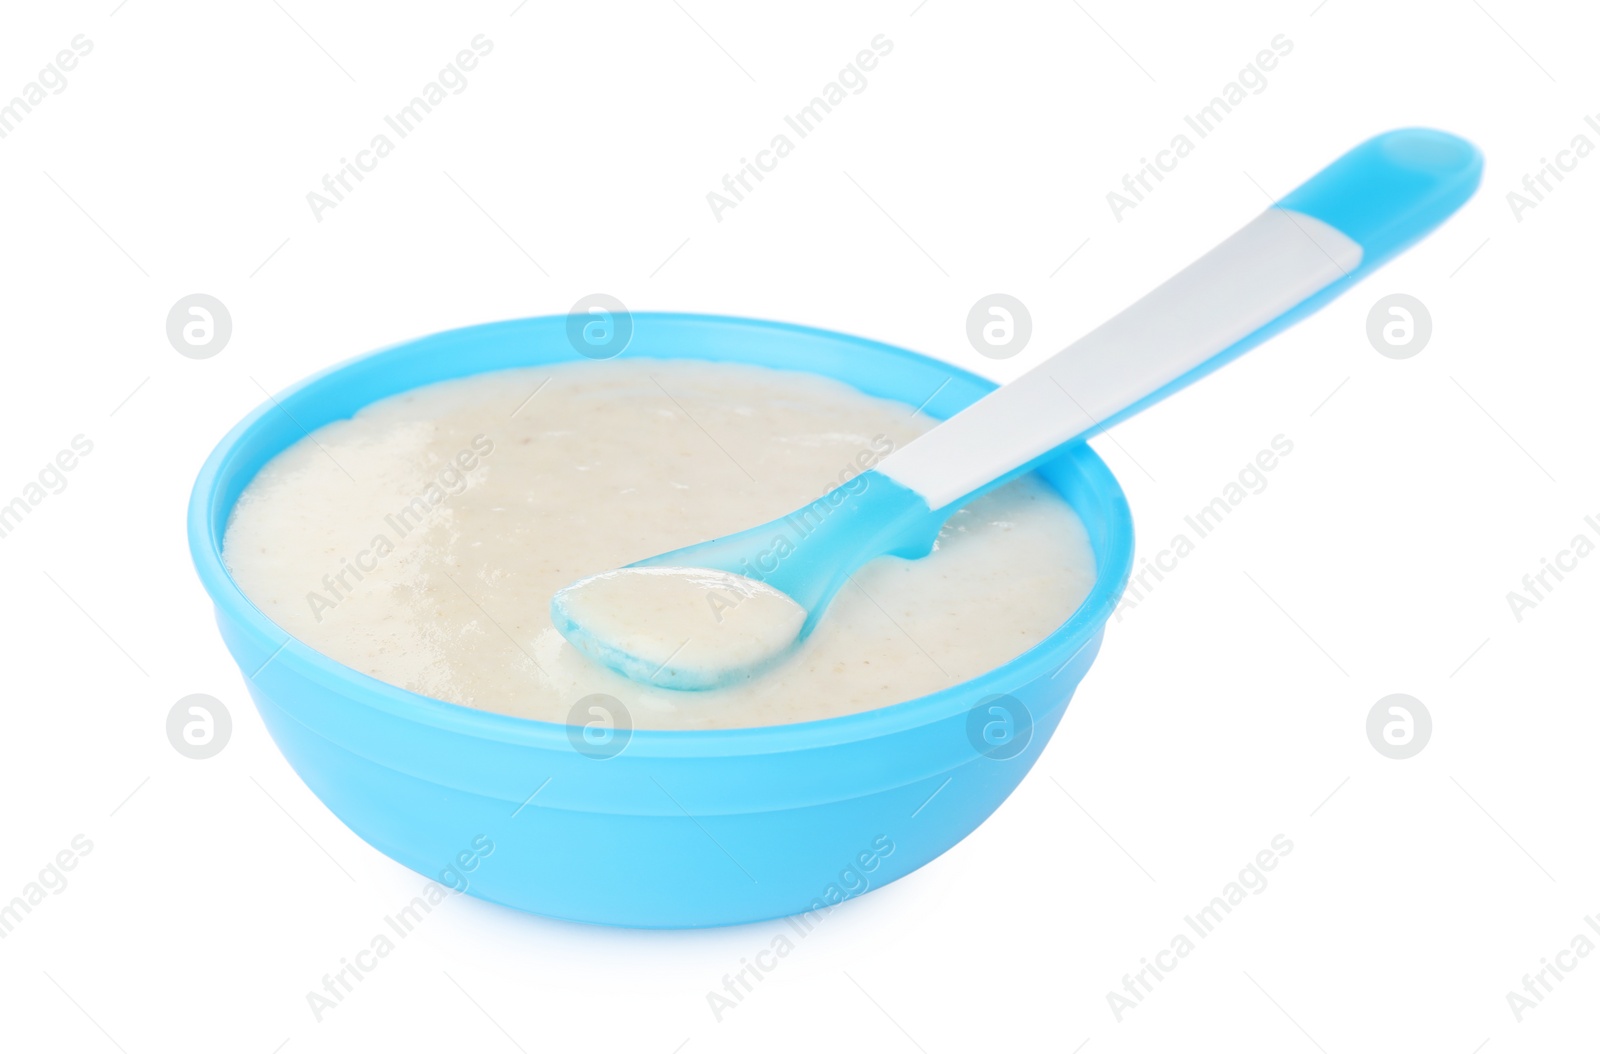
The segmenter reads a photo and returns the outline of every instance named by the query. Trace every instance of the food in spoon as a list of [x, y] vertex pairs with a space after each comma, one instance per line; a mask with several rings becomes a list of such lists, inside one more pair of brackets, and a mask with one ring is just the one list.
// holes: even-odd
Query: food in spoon
[[580, 651], [640, 682], [683, 690], [702, 690], [754, 676], [793, 645], [808, 615], [805, 609], [784, 593], [753, 578], [715, 569], [670, 566], [623, 568], [591, 576], [557, 592], [552, 603], [553, 623]]

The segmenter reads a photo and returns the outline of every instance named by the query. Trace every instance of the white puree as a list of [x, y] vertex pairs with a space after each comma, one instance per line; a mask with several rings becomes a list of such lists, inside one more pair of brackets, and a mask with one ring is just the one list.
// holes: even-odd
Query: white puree
[[621, 668], [634, 679], [665, 687], [701, 690], [755, 674], [794, 643], [807, 618], [807, 610], [782, 591], [744, 575], [703, 567], [656, 566], [617, 569], [586, 578], [559, 591], [564, 612], [599, 646], [624, 655], [636, 669]]
[[225, 539], [224, 559], [246, 596], [292, 635], [342, 663], [393, 684], [449, 702], [535, 719], [566, 722], [580, 698], [600, 692], [624, 703], [635, 728], [716, 728], [781, 724], [846, 714], [904, 701], [981, 674], [1033, 646], [1071, 615], [1092, 585], [1095, 567], [1086, 534], [1071, 509], [1036, 478], [1024, 477], [979, 499], [950, 518], [933, 553], [919, 561], [882, 557], [856, 572], [805, 641], [754, 680], [698, 693], [638, 684], [581, 656], [550, 624], [551, 594], [580, 578], [784, 516], [908, 442], [935, 423], [902, 404], [871, 398], [828, 378], [745, 365], [674, 360], [623, 359], [504, 371], [439, 383], [379, 401], [291, 446], [262, 469], [236, 505]]

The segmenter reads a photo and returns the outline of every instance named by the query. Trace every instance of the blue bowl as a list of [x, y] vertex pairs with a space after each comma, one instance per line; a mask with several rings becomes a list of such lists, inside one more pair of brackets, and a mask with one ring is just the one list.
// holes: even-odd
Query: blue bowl
[[[597, 750], [569, 726], [493, 714], [425, 697], [348, 668], [288, 635], [246, 597], [224, 567], [220, 550], [228, 517], [243, 488], [272, 457], [313, 430], [385, 397], [432, 382], [501, 369], [577, 360], [562, 316], [495, 323], [441, 333], [365, 356], [314, 376], [253, 412], [220, 443], [199, 473], [189, 508], [189, 541], [199, 577], [216, 605], [218, 627], [275, 742], [310, 789], [358, 836], [408, 868], [484, 899], [549, 917], [633, 927], [700, 927], [800, 915], [804, 927], [837, 904], [909, 873], [954, 846], [1001, 804], [1037, 759], [1094, 656], [1131, 568], [1133, 537], [1127, 502], [1109, 470], [1087, 446], [1072, 445], [1037, 469], [1083, 519], [1097, 559], [1098, 579], [1077, 613], [1039, 644], [989, 673], [932, 694], [869, 712], [792, 725], [716, 731], [620, 730], [608, 749]], [[949, 416], [995, 387], [983, 379], [896, 347], [817, 329], [735, 318], [653, 313], [634, 315], [630, 356], [736, 361], [823, 374], [867, 392]]]

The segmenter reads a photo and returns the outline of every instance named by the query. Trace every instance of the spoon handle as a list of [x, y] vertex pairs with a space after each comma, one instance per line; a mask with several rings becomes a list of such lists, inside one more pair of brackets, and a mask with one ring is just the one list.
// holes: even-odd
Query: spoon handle
[[920, 495], [931, 510], [941, 510], [1033, 466], [1061, 444], [1093, 435], [1208, 373], [1309, 314], [1440, 224], [1473, 194], [1481, 178], [1482, 156], [1468, 141], [1431, 129], [1403, 129], [1382, 134], [1352, 149], [1223, 242], [1137, 302], [1019, 378], [1003, 386], [883, 460], [876, 470]]

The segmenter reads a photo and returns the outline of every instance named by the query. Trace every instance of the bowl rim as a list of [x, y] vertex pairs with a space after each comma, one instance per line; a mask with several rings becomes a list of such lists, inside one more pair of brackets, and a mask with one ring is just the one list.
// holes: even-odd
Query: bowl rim
[[[219, 625], [227, 618], [276, 649], [253, 675], [240, 669], [258, 702], [272, 697], [255, 679], [275, 663], [333, 690], [343, 700], [393, 717], [459, 735], [513, 745], [571, 750], [569, 725], [472, 708], [412, 692], [345, 665], [291, 635], [257, 607], [234, 581], [222, 558], [222, 534], [211, 527], [224, 485], [237, 474], [229, 462], [282, 402], [387, 355], [400, 355], [427, 342], [543, 323], [565, 323], [566, 315], [543, 315], [476, 324], [414, 338], [344, 359], [270, 396], [237, 423], [214, 447], [197, 475], [188, 504], [188, 541], [198, 577], [214, 605]], [[1000, 693], [998, 683], [1029, 683], [1045, 673], [1058, 676], [1086, 647], [1095, 644], [1119, 601], [1132, 568], [1134, 543], [1132, 518], [1125, 495], [1110, 469], [1087, 444], [1079, 441], [1050, 455], [1049, 462], [1070, 457], [1105, 503], [1109, 542], [1096, 556], [1096, 576], [1088, 594], [1068, 619], [1021, 654], [979, 675], [912, 699], [850, 714], [786, 724], [724, 729], [631, 729], [625, 749], [618, 756], [674, 758], [779, 753], [855, 742], [903, 732], [947, 719], [971, 708], [975, 701]], [[637, 335], [640, 321], [693, 326], [752, 328], [853, 345], [885, 358], [933, 365], [987, 391], [999, 384], [951, 363], [876, 340], [795, 323], [711, 314], [652, 311], [631, 313]], [[459, 378], [493, 372], [512, 366], [462, 372]], [[639, 356], [694, 359], [693, 355]]]

